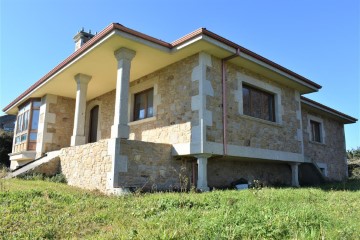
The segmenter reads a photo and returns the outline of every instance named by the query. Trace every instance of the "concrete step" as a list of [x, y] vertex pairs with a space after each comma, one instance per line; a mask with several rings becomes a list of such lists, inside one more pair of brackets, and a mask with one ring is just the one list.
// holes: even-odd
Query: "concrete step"
[[60, 163], [59, 156], [60, 150], [56, 151], [54, 151], [46, 153], [46, 155], [27, 164], [23, 166], [8, 174], [5, 178], [7, 179], [12, 178], [32, 172], [33, 173], [42, 173], [51, 176], [51, 175], [55, 175], [59, 169]]

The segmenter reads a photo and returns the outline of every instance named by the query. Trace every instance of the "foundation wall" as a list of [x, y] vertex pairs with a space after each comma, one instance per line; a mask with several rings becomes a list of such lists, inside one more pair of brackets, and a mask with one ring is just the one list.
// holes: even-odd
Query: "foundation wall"
[[257, 162], [226, 159], [210, 159], [208, 162], [208, 183], [209, 187], [222, 188], [231, 186], [231, 183], [242, 178], [246, 179], [250, 185], [257, 181], [262, 184], [266, 186], [289, 186], [291, 183], [291, 169], [289, 165], [285, 163], [267, 163]]
[[120, 173], [120, 187], [139, 189], [148, 191], [151, 190], [166, 190], [187, 188], [191, 185], [192, 173], [191, 169], [193, 160], [179, 159], [174, 159], [171, 155], [171, 145], [169, 144], [152, 143], [129, 140], [121, 140], [121, 155], [127, 156], [128, 160], [128, 171]]
[[107, 180], [107, 172], [111, 172], [111, 158], [108, 154], [108, 140], [101, 140], [101, 141], [94, 143], [71, 147], [61, 149], [60, 156], [59, 154], [60, 162], [60, 168], [62, 173], [66, 178], [69, 185], [91, 190], [98, 190], [102, 192], [106, 192]]

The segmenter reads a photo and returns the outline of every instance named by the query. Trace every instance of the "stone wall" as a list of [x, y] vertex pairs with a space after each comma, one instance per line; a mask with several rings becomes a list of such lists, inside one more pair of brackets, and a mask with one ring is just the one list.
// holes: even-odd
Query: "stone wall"
[[[261, 75], [244, 68], [227, 63], [227, 82], [227, 119], [228, 127], [227, 132], [228, 140], [228, 144], [242, 146], [280, 151], [296, 153], [301, 153], [302, 149], [301, 144], [301, 139], [298, 134], [301, 127], [301, 120], [298, 113], [300, 109], [299, 98], [298, 94], [295, 90], [275, 82]], [[244, 77], [252, 81], [256, 81], [280, 90], [281, 108], [278, 114], [281, 119], [281, 123], [275, 123], [255, 118], [240, 114], [239, 109], [242, 105], [242, 99], [238, 99], [241, 92], [241, 82]], [[211, 81], [212, 87], [214, 90], [214, 96], [207, 96], [207, 109], [212, 112], [212, 126], [208, 126], [206, 130], [206, 140], [210, 142], [222, 143], [222, 99], [221, 70], [221, 61], [212, 56], [212, 67], [207, 67], [207, 79]]]
[[42, 104], [40, 108], [39, 124], [38, 129], [37, 143], [36, 150], [37, 154], [36, 156], [37, 158], [41, 156], [47, 152], [61, 149], [61, 148], [70, 146], [71, 137], [73, 129], [74, 116], [75, 106], [75, 101], [74, 99], [48, 94], [42, 98]]
[[49, 109], [49, 113], [54, 113], [56, 117], [54, 123], [48, 123], [47, 128], [47, 133], [53, 133], [52, 142], [45, 145], [45, 152], [47, 152], [61, 149], [62, 148], [70, 146], [71, 137], [73, 132], [73, 128], [75, 107], [75, 99], [68, 98], [59, 96], [57, 96], [57, 103], [50, 103]]
[[291, 169], [289, 165], [285, 163], [268, 162], [264, 162], [248, 161], [237, 159], [215, 158], [210, 158], [208, 161], [208, 183], [209, 187], [221, 188], [225, 188], [230, 186], [232, 182], [242, 178], [246, 179], [250, 184], [254, 183], [254, 180], [258, 180], [262, 184], [268, 186], [291, 185]]
[[130, 140], [121, 140], [121, 155], [126, 155], [128, 158], [128, 171], [120, 173], [120, 186], [126, 188], [142, 189], [146, 191], [153, 190], [163, 190], [180, 189], [182, 186], [187, 188], [190, 186], [192, 173], [191, 168], [191, 160], [182, 159], [174, 159], [171, 155], [171, 144], [166, 144], [145, 142]]
[[107, 173], [111, 171], [111, 158], [108, 154], [108, 140], [101, 140], [101, 141], [94, 143], [71, 147], [61, 149], [60, 156], [59, 154], [60, 161], [60, 165], [61, 171], [65, 176], [69, 185], [91, 190], [98, 190], [102, 192], [106, 192], [107, 177]]
[[[320, 164], [326, 164], [327, 177], [331, 180], [335, 180], [339, 181], [344, 180], [347, 176], [346, 149], [345, 144], [344, 125], [341, 123], [333, 119], [326, 116], [322, 115], [317, 111], [302, 104], [303, 135], [304, 141], [304, 148], [305, 158], [315, 163]], [[312, 142], [311, 139], [311, 132], [309, 132], [309, 116], [315, 116], [323, 121], [323, 126], [324, 132], [321, 134], [325, 135], [324, 143]]]

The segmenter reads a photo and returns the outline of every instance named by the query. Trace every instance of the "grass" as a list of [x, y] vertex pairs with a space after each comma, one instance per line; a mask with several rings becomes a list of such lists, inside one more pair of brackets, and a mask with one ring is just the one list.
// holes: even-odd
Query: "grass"
[[352, 180], [347, 183], [328, 185], [318, 188], [304, 188], [300, 189], [286, 188], [275, 189], [271, 188], [255, 189], [240, 191], [215, 191], [207, 193], [171, 193], [137, 194], [120, 197], [106, 196], [96, 192], [85, 191], [59, 183], [13, 179], [0, 181], [0, 239], [52, 239], [75, 238], [100, 239], [260, 239], [360, 239], [360, 180]]

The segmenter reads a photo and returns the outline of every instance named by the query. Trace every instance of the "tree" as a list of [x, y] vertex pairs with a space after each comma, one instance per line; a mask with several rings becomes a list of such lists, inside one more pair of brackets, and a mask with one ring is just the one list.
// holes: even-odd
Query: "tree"
[[0, 167], [4, 166], [8, 167], [10, 166], [10, 162], [8, 154], [12, 152], [13, 133], [11, 132], [7, 132], [1, 129], [0, 130]]
[[358, 147], [355, 149], [347, 150], [347, 158], [350, 160], [348, 161], [355, 160], [359, 160], [360, 158], [360, 147]]

